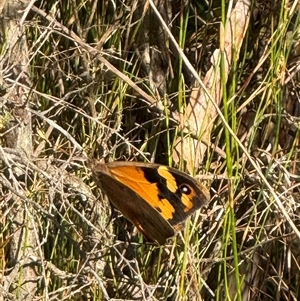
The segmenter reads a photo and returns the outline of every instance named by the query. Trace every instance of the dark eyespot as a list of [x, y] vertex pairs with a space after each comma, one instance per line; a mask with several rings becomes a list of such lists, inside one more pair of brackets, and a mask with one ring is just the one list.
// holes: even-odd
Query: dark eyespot
[[181, 193], [187, 195], [191, 194], [191, 189], [188, 185], [184, 184], [181, 184], [179, 187]]

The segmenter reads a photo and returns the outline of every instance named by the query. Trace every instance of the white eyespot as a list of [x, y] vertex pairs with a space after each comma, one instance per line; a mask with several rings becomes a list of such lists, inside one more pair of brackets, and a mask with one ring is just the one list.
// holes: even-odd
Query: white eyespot
[[183, 184], [179, 186], [179, 188], [182, 194], [188, 195], [192, 193], [190, 192], [192, 192], [190, 187], [188, 185], [184, 184]]

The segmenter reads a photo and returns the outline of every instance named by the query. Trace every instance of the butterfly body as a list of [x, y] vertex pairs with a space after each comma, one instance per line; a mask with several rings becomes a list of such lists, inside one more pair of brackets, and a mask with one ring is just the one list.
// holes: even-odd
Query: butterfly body
[[102, 188], [113, 205], [145, 235], [150, 241], [156, 241], [160, 244], [164, 244], [167, 238], [174, 236], [184, 223], [186, 218], [208, 202], [210, 197], [207, 189], [188, 175], [173, 168], [157, 164], [132, 162], [115, 162], [103, 164], [95, 160], [92, 163], [92, 170], [97, 183]]

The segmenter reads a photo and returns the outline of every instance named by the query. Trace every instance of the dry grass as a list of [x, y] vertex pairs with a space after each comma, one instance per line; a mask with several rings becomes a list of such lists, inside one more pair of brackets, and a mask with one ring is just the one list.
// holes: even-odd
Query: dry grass
[[[4, 300], [169, 300], [299, 300], [299, 169], [298, 165], [299, 111], [298, 63], [299, 47], [299, 5], [297, 1], [253, 1], [249, 9], [250, 20], [240, 40], [242, 49], [223, 48], [222, 38], [236, 46], [219, 24], [228, 20], [232, 2], [200, 5], [200, 1], [172, 2], [170, 12], [157, 5], [159, 11], [166, 13], [159, 22], [148, 1], [82, 1], [38, 2], [20, 15], [28, 47], [21, 64], [29, 69], [20, 71], [21, 59], [7, 55], [13, 50], [8, 42], [2, 43], [0, 60], [2, 75], [0, 80], [1, 114], [0, 118], [1, 200], [0, 240], [2, 280], [0, 290]], [[186, 229], [162, 247], [147, 243], [118, 212], [111, 213], [110, 205], [93, 182], [86, 160], [87, 156], [108, 160], [145, 160], [174, 165], [195, 174], [211, 188], [212, 202], [187, 222]], [[206, 102], [201, 102], [203, 117], [195, 113], [195, 120], [203, 121], [199, 130], [181, 123], [181, 114], [190, 110], [193, 92], [204, 83], [191, 75], [195, 72], [204, 80], [212, 69], [215, 82], [208, 91], [212, 99], [205, 94]], [[21, 147], [28, 144], [15, 130], [27, 125], [24, 112], [29, 113], [32, 148], [26, 151]], [[183, 53], [178, 53], [163, 26], [163, 22], [169, 25], [172, 34]], [[218, 48], [222, 50], [217, 63], [210, 60]], [[197, 137], [200, 147], [190, 144]]]

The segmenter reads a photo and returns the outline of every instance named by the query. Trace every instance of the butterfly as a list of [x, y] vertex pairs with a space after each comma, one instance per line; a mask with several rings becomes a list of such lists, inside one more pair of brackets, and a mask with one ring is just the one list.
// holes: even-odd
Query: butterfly
[[210, 194], [206, 187], [185, 173], [173, 168], [162, 165], [149, 163], [129, 162], [118, 161], [105, 164], [101, 163], [96, 160], [91, 160], [90, 163], [92, 171], [96, 184], [103, 190], [114, 207], [118, 209], [124, 216], [127, 219], [132, 222], [143, 235], [150, 241], [159, 243], [160, 245], [165, 244], [167, 239], [173, 237], [183, 226], [186, 219], [198, 209], [209, 202], [210, 198]]

